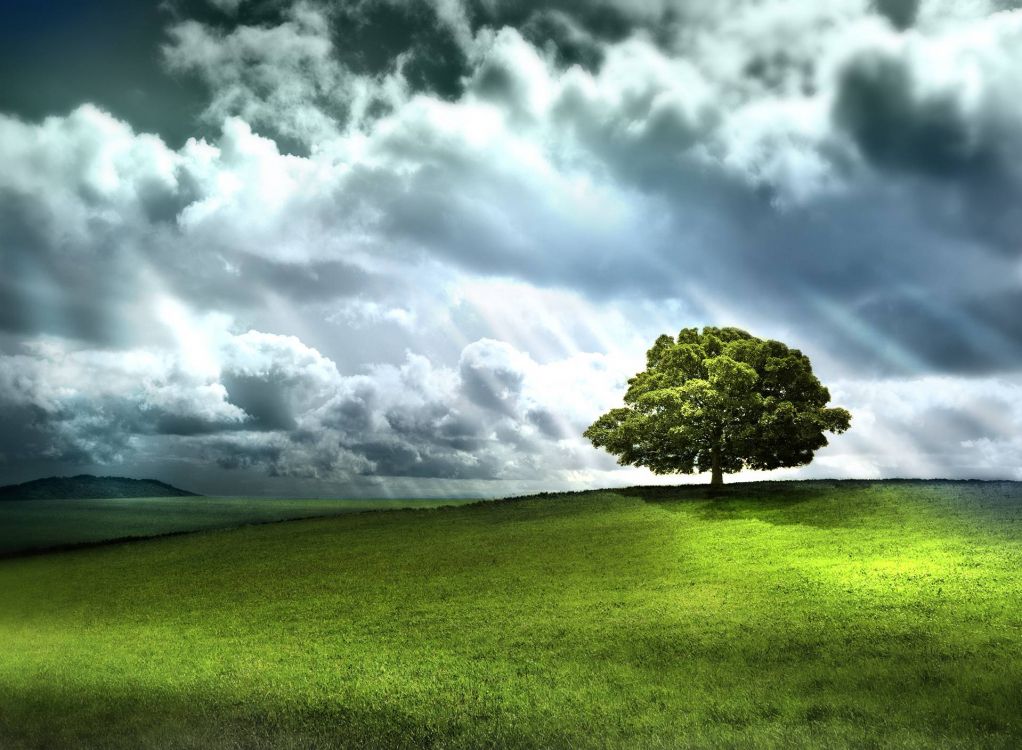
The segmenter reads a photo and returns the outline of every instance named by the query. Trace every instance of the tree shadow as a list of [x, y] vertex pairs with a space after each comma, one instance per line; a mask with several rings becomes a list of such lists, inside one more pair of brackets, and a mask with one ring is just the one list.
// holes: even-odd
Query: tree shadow
[[[189, 750], [200, 748], [246, 748], [272, 750], [279, 748], [422, 748], [459, 746], [459, 738], [470, 737], [467, 746], [499, 747], [500, 724], [479, 725], [445, 706], [432, 713], [415, 705], [403, 705], [400, 693], [370, 703], [366, 700], [309, 700], [300, 685], [283, 684], [277, 693], [240, 692], [217, 695], [205, 685], [193, 690], [150, 684], [137, 684], [129, 676], [121, 685], [79, 685], [77, 690], [40, 683], [9, 688], [10, 703], [0, 714], [0, 747], [41, 747], [166, 748]], [[538, 727], [521, 727], [520, 736], [524, 747], [568, 746], [555, 732], [544, 736]], [[483, 716], [491, 708], [485, 703], [474, 708]]]
[[870, 490], [870, 482], [859, 480], [807, 480], [803, 481], [771, 481], [736, 483], [715, 487], [707, 485], [691, 485], [629, 488], [617, 491], [620, 495], [641, 500], [668, 512], [684, 512], [708, 521], [722, 522], [754, 519], [775, 525], [801, 525], [819, 528], [845, 528], [859, 525], [871, 504], [861, 502], [861, 493], [854, 503], [843, 502], [848, 495]]

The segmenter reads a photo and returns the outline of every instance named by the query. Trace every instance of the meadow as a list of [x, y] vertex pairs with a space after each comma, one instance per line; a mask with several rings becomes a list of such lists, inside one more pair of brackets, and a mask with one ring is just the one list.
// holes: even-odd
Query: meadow
[[0, 561], [0, 747], [350, 748], [777, 747], [1016, 748], [1022, 741], [1022, 486], [1008, 483], [806, 482], [733, 485], [714, 498], [703, 488], [649, 488], [542, 496], [426, 510], [395, 510], [221, 530]]
[[424, 508], [467, 502], [463, 500], [411, 500], [397, 499], [375, 500], [292, 499], [187, 496], [160, 498], [155, 497], [129, 498], [5, 500], [0, 503], [0, 557], [115, 540], [137, 539], [186, 532], [364, 511], [403, 508]]

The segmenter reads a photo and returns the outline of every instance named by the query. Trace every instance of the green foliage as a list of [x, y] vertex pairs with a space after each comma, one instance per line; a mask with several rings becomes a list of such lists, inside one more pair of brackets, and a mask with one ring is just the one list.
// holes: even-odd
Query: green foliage
[[1022, 586], [1020, 582], [1022, 491], [1014, 483], [733, 483], [713, 502], [704, 486], [550, 496], [437, 510], [370, 513], [221, 531], [0, 562], [0, 747], [10, 750], [37, 748], [626, 748], [1014, 748], [1022, 746]]
[[613, 409], [596, 420], [583, 434], [594, 444], [618, 456], [619, 463], [646, 467], [658, 474], [713, 471], [715, 484], [723, 473], [734, 473], [744, 469], [766, 470], [809, 464], [816, 450], [828, 444], [824, 432], [840, 433], [849, 428], [851, 415], [843, 408], [827, 408], [830, 394], [814, 375], [808, 357], [778, 341], [758, 339], [738, 328], [683, 329], [675, 339], [662, 334], [647, 353], [647, 369], [630, 379], [624, 407]]

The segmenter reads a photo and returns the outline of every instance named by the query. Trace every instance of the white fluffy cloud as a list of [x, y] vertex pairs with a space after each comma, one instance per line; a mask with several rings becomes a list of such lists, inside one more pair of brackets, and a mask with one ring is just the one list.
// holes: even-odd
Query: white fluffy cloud
[[334, 60], [328, 22], [323, 12], [308, 4], [298, 3], [289, 10], [287, 20], [276, 26], [240, 26], [225, 35], [196, 21], [183, 21], [170, 28], [170, 42], [162, 49], [170, 70], [181, 73], [196, 73], [207, 83], [213, 95], [204, 115], [214, 122], [219, 122], [229, 115], [237, 115], [254, 124], [272, 128], [281, 135], [308, 144], [337, 135], [336, 116], [346, 113], [356, 90], [355, 80]]
[[902, 380], [836, 382], [831, 389], [835, 398], [853, 411], [856, 429], [837, 439], [824, 464], [828, 468], [842, 470], [845, 475], [924, 477], [954, 476], [1022, 479], [1018, 466], [1018, 435], [1022, 428], [1022, 382], [1017, 378], [956, 378], [944, 376], [927, 376]]
[[38, 124], [30, 124], [11, 117], [0, 117], [0, 157], [7, 166], [0, 175], [0, 191], [32, 197], [32, 207], [45, 221], [54, 241], [72, 242], [83, 239], [98, 224], [117, 224], [137, 220], [156, 208], [155, 204], [172, 197], [179, 187], [176, 172], [178, 157], [156, 136], [134, 133], [130, 126], [86, 103], [66, 117], [51, 117]]
[[52, 443], [50, 457], [97, 463], [129, 463], [172, 435], [178, 436], [180, 458], [200, 454], [228, 469], [253, 468], [278, 476], [340, 481], [363, 474], [475, 480], [530, 479], [609, 463], [581, 441], [580, 431], [623, 383], [625, 374], [603, 355], [581, 355], [542, 365], [506, 343], [483, 339], [465, 346], [457, 369], [438, 366], [410, 352], [402, 364], [373, 366], [364, 374], [342, 375], [332, 361], [293, 337], [250, 331], [234, 334], [220, 318], [195, 319], [167, 301], [174, 313], [164, 313], [163, 318], [179, 337], [177, 349], [98, 350], [77, 347], [64, 340], [49, 339], [29, 345], [22, 354], [0, 356], [0, 402], [7, 411], [34, 415], [31, 422], [12, 427], [7, 458], [17, 458], [17, 434], [32, 433], [22, 448], [35, 451], [40, 439]]

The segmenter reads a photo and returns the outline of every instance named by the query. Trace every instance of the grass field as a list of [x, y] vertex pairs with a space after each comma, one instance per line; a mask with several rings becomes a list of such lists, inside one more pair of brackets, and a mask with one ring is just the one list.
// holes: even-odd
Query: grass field
[[242, 528], [0, 562], [0, 747], [688, 747], [1020, 747], [1022, 741], [1022, 489], [1016, 484], [826, 482], [732, 486], [722, 498], [707, 499], [704, 489], [634, 490], [551, 496], [424, 511], [392, 511]]
[[466, 502], [462, 500], [437, 501], [423, 500], [350, 500], [182, 497], [156, 498], [142, 498], [0, 501], [0, 556], [56, 547], [87, 544], [116, 539], [147, 537], [198, 530], [235, 527], [241, 525], [372, 510], [403, 508], [426, 508]]

